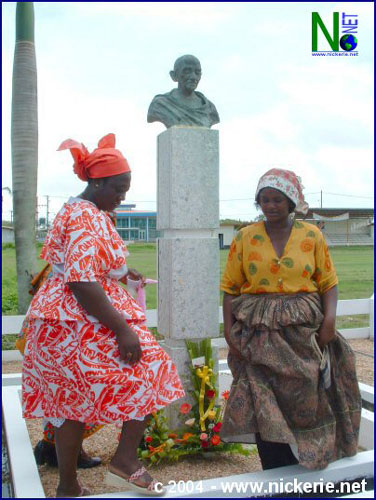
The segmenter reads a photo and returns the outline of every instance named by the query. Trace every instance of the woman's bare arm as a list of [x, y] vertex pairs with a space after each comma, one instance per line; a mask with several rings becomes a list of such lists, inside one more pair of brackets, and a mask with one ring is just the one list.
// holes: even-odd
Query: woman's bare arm
[[318, 334], [319, 334], [318, 343], [322, 350], [329, 342], [335, 338], [336, 334], [336, 313], [338, 298], [338, 287], [334, 286], [326, 292], [321, 296], [324, 315], [323, 321], [319, 329]]

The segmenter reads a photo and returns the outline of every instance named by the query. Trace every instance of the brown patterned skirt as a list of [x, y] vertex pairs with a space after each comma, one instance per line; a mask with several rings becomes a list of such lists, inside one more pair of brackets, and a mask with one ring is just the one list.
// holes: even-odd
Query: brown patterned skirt
[[331, 370], [331, 383], [329, 389], [324, 389], [324, 382], [320, 374], [320, 357], [315, 337], [323, 319], [320, 295], [315, 293], [293, 295], [282, 295], [278, 294], [254, 295], [244, 294], [232, 301], [233, 313], [236, 319], [230, 334], [232, 342], [242, 354], [242, 360], [229, 353], [228, 363], [233, 375], [233, 382], [225, 413], [221, 435], [224, 441], [250, 443], [255, 443], [255, 433], [259, 432], [262, 440], [297, 445], [300, 464], [310, 469], [323, 469], [332, 461], [357, 454], [359, 428], [361, 415], [361, 399], [356, 374], [354, 353], [344, 338], [337, 331], [337, 338], [328, 344]]

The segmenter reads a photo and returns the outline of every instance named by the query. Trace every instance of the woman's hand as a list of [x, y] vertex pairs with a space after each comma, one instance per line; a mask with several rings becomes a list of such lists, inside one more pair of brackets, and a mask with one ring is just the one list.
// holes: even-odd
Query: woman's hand
[[141, 359], [142, 353], [138, 336], [130, 327], [123, 316], [116, 310], [110, 302], [104, 290], [100, 284], [96, 282], [70, 282], [68, 285], [80, 305], [85, 309], [87, 313], [97, 318], [101, 323], [114, 332], [118, 343], [121, 359], [130, 363], [136, 362]]
[[138, 336], [128, 325], [122, 331], [116, 334], [120, 354], [120, 358], [126, 362], [131, 364], [140, 361], [142, 354], [140, 343]]
[[336, 322], [336, 312], [338, 297], [338, 290], [336, 285], [322, 295], [322, 303], [323, 307], [324, 317], [323, 321], [318, 331], [318, 343], [321, 350], [331, 341], [336, 337], [336, 330], [335, 326]]
[[235, 297], [225, 292], [224, 291], [223, 306], [224, 330], [224, 336], [229, 347], [229, 352], [238, 358], [243, 359], [240, 351], [232, 344], [231, 339], [230, 332], [233, 325], [235, 321], [235, 319], [232, 313], [232, 300]]
[[229, 344], [228, 342], [229, 349], [229, 353], [230, 353], [239, 359], [244, 360], [244, 358], [239, 350], [232, 344]]
[[321, 325], [318, 331], [318, 337], [317, 341], [319, 346], [322, 351], [326, 345], [330, 342], [335, 339], [336, 335], [335, 319], [328, 319], [324, 318], [324, 320]]

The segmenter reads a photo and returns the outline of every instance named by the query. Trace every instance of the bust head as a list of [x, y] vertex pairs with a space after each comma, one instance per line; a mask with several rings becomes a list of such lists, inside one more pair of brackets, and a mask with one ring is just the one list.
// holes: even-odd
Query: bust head
[[178, 82], [178, 88], [182, 93], [186, 95], [190, 95], [196, 89], [201, 78], [201, 74], [202, 74], [200, 62], [195, 56], [191, 55], [183, 55], [176, 60], [174, 65], [174, 69], [170, 71], [170, 75], [173, 81]]
[[202, 74], [200, 61], [194, 55], [183, 55], [176, 60], [172, 71], [170, 71], [170, 75], [173, 81], [178, 83], [178, 87], [165, 94], [159, 94], [154, 97], [148, 109], [147, 120], [150, 123], [156, 121], [162, 122], [168, 128], [174, 126], [196, 126], [209, 128], [214, 124], [219, 123], [219, 118], [218, 113], [213, 103], [208, 100], [201, 92], [195, 91], [199, 83]]

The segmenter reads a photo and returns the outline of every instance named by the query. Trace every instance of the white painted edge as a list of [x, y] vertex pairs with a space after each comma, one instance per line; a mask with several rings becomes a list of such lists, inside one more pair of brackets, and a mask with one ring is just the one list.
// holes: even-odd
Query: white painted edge
[[361, 393], [362, 399], [372, 404], [374, 404], [374, 387], [371, 386], [363, 383], [359, 383], [359, 388]]
[[365, 327], [361, 328], [354, 328], [342, 329], [338, 330], [344, 338], [349, 340], [352, 339], [365, 339], [370, 338], [370, 327]]
[[339, 300], [338, 302], [336, 315], [339, 316], [353, 315], [362, 314], [369, 314], [369, 307], [370, 297], [365, 299], [361, 299]]
[[23, 357], [19, 351], [17, 350], [3, 350], [2, 353], [2, 360], [3, 362], [16, 361], [22, 361]]
[[25, 421], [22, 417], [22, 410], [20, 398], [21, 386], [2, 387], [4, 425], [8, 447], [8, 451], [13, 487], [15, 498], [45, 498], [45, 494], [40, 479]]
[[15, 373], [11, 374], [3, 374], [2, 377], [2, 386], [5, 387], [17, 385], [20, 386], [22, 383], [22, 374], [20, 373]]
[[[25, 421], [22, 417], [20, 396], [21, 386], [3, 387], [3, 407], [6, 433], [8, 444], [10, 462], [14, 484], [15, 498], [45, 498], [34, 457]], [[268, 481], [279, 482], [280, 478], [284, 476], [284, 481], [293, 481], [296, 476], [299, 481], [307, 481], [312, 482], [321, 480], [336, 482], [364, 477], [373, 477], [374, 463], [374, 452], [372, 450], [360, 453], [354, 457], [343, 459], [331, 464], [324, 471], [310, 471], [300, 466], [292, 466], [280, 468], [276, 471], [266, 471], [250, 474], [244, 474], [223, 478], [217, 478], [193, 483], [194, 487], [202, 486], [204, 491], [198, 496], [219, 498], [223, 497], [223, 491], [219, 488], [220, 483], [236, 481], [241, 482], [249, 481], [254, 482], [263, 481], [265, 485]], [[134, 494], [130, 492], [119, 492], [119, 493], [91, 496], [93, 498], [134, 498]], [[171, 485], [166, 494], [166, 498], [197, 498], [197, 494], [176, 494]], [[242, 494], [237, 492], [236, 495], [225, 494], [237, 498], [249, 496], [249, 493]]]
[[371, 450], [374, 449], [374, 413], [366, 409], [362, 408], [361, 417], [361, 421], [359, 435], [359, 446], [367, 450]]
[[[231, 494], [228, 492], [224, 493], [221, 484], [238, 483], [263, 483], [264, 487], [268, 487], [268, 483], [275, 483], [279, 484], [282, 477], [285, 483], [295, 481], [314, 483], [312, 482], [320, 481], [337, 483], [341, 481], [348, 481], [362, 477], [372, 478], [374, 473], [373, 455], [373, 451], [366, 451], [358, 454], [354, 457], [342, 459], [329, 465], [325, 470], [319, 471], [309, 471], [301, 466], [297, 465], [279, 468], [276, 470], [270, 470], [254, 473], [243, 474], [225, 477], [193, 482], [193, 493], [184, 493], [176, 494], [176, 489], [172, 486], [168, 486], [166, 495], [162, 498], [253, 498], [264, 495], [264, 492], [259, 494], [253, 493], [251, 497], [249, 491], [244, 493], [234, 492]], [[121, 492], [97, 496], [96, 498], [128, 498], [132, 494]], [[177, 483], [180, 479], [176, 478]], [[366, 493], [370, 495], [371, 491]]]
[[3, 315], [2, 318], [2, 334], [12, 334], [17, 333], [20, 331], [25, 315], [19, 315], [9, 316]]
[[366, 491], [362, 493], [355, 494], [342, 496], [341, 498], [365, 498], [374, 499], [374, 490], [369, 490], [371, 491]]
[[370, 338], [374, 339], [374, 295], [372, 295], [372, 296], [369, 300], [369, 306], [370, 324]]

